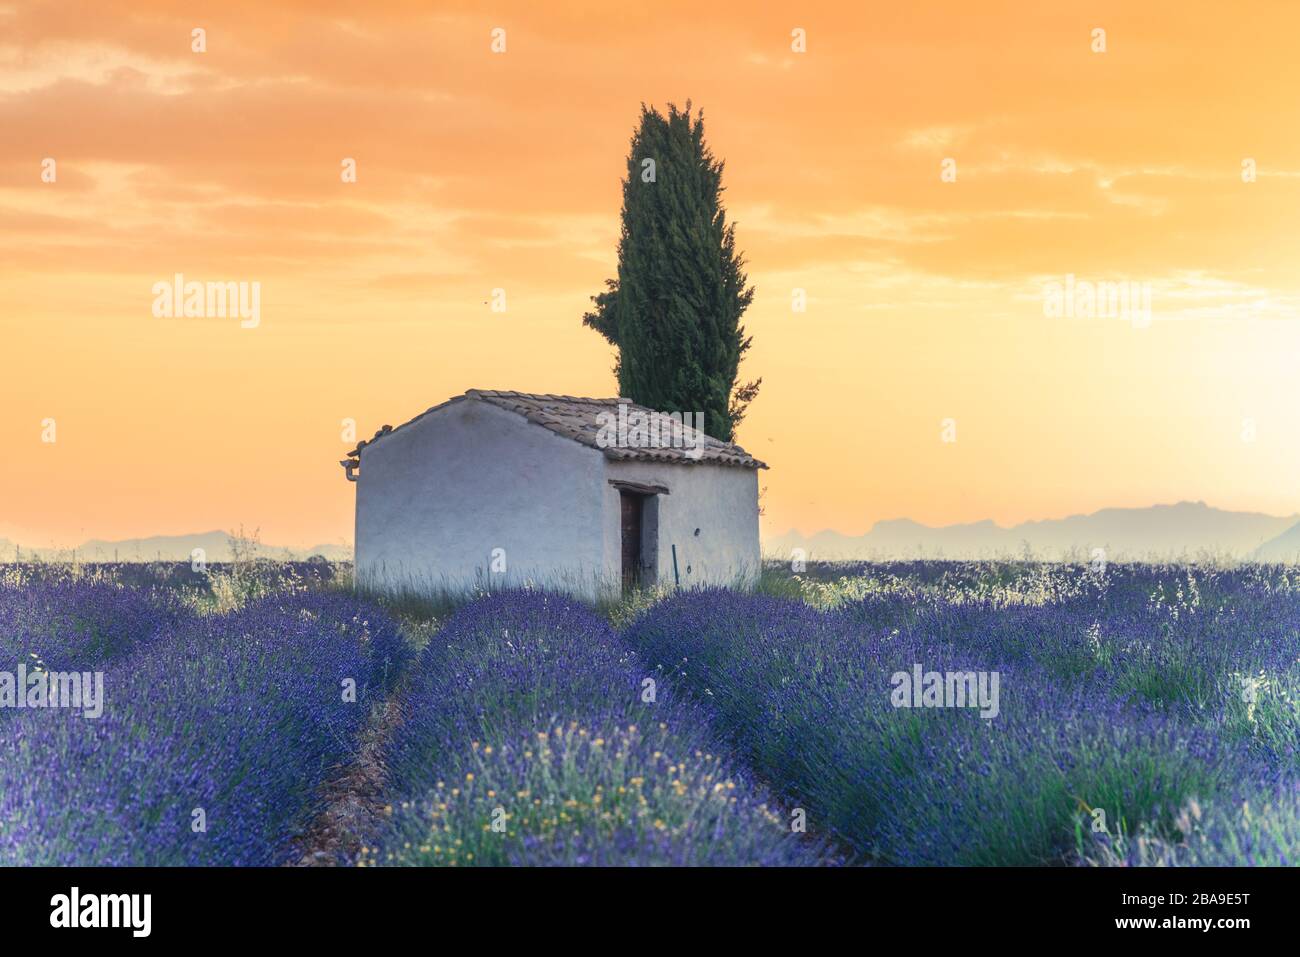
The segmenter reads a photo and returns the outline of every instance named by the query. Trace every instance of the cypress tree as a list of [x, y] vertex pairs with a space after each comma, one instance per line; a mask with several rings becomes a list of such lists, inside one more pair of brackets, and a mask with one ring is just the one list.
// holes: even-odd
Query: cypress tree
[[643, 104], [639, 126], [632, 137], [623, 192], [617, 278], [606, 281], [606, 291], [592, 298], [595, 307], [582, 318], [619, 350], [615, 366], [621, 395], [661, 412], [703, 412], [705, 432], [729, 442], [762, 380], [736, 385], [739, 364], [751, 341], [740, 322], [753, 297], [735, 241], [734, 224], [728, 224], [721, 200], [724, 162], [715, 158], [704, 140], [702, 111], [693, 119], [690, 100], [683, 111], [670, 104], [666, 116]]

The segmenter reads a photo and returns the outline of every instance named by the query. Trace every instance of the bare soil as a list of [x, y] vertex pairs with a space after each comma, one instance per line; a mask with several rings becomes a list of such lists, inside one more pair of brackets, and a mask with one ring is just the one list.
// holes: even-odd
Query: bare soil
[[324, 807], [298, 842], [301, 852], [289, 866], [345, 866], [355, 860], [367, 839], [375, 837], [386, 806], [382, 798], [385, 773], [382, 758], [388, 739], [403, 720], [399, 691], [395, 693], [377, 710], [362, 737], [361, 747], [354, 762], [331, 779], [325, 788]]

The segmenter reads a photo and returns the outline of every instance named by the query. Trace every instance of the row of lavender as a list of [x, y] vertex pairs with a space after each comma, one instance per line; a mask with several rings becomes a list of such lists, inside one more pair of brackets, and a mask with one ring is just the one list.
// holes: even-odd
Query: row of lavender
[[[626, 629], [623, 638], [647, 662], [712, 706], [719, 727], [785, 800], [808, 808], [810, 827], [835, 837], [861, 860], [918, 865], [1034, 865], [1068, 863], [1294, 864], [1300, 845], [1300, 806], [1295, 783], [1300, 767], [1300, 590], [1286, 570], [1250, 568], [1216, 572], [1179, 567], [1113, 566], [1105, 570], [1063, 569], [1031, 584], [982, 581], [917, 585], [905, 574], [867, 583], [853, 600], [827, 612], [790, 600], [712, 590], [683, 594], [659, 603]], [[995, 708], [953, 706], [943, 692], [913, 696], [914, 674], [998, 676]]]
[[605, 621], [575, 600], [535, 593], [513, 593], [482, 598], [454, 615], [423, 650], [406, 703], [406, 716], [387, 749], [392, 803], [378, 846], [366, 849], [360, 864], [802, 865], [824, 862], [826, 849], [802, 830], [800, 812], [775, 808], [711, 735], [709, 710], [680, 697], [672, 683], [648, 673]]
[[270, 865], [286, 862], [317, 807], [325, 780], [351, 758], [373, 702], [384, 699], [410, 653], [395, 624], [377, 609], [323, 593], [275, 596], [226, 615], [197, 615], [172, 594], [97, 581], [58, 580], [0, 584], [0, 675], [25, 675], [23, 692], [43, 685], [33, 672], [101, 674], [103, 692], [98, 715], [81, 708], [27, 707], [0, 709], [0, 864]]
[[[388, 747], [391, 813], [361, 863], [809, 864], [826, 862], [825, 837], [857, 860], [919, 864], [1155, 863], [1291, 863], [1300, 844], [1300, 809], [1293, 783], [1300, 768], [1300, 584], [1282, 569], [1197, 570], [1181, 567], [1011, 569], [973, 564], [940, 571], [893, 566], [836, 586], [840, 599], [822, 605], [721, 591], [684, 593], [655, 605], [619, 635], [588, 609], [568, 599], [525, 593], [490, 596], [462, 609], [434, 636], [413, 669], [398, 627], [378, 608], [320, 593], [272, 596], [232, 613], [197, 615], [174, 595], [81, 580], [0, 585], [0, 677], [24, 669], [103, 671], [105, 708], [96, 719], [68, 710], [0, 708], [0, 863], [277, 864], [291, 858], [331, 776], [355, 756], [359, 731], [405, 670], [411, 677], [403, 721]], [[997, 699], [973, 708], [899, 694], [898, 674], [933, 673], [997, 675]]]

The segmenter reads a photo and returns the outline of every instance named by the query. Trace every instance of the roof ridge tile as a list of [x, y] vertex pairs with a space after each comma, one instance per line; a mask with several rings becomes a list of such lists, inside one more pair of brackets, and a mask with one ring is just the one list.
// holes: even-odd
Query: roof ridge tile
[[669, 414], [640, 405], [625, 397], [587, 397], [472, 388], [427, 410], [395, 428], [387, 426], [369, 440], [360, 442], [349, 454], [349, 460], [358, 456], [363, 448], [442, 408], [467, 398], [484, 401], [512, 412], [560, 436], [601, 451], [607, 458], [615, 460], [640, 460], [681, 464], [720, 464], [764, 470], [768, 466], [736, 444], [725, 442], [682, 422], [686, 435], [702, 437], [699, 456], [691, 456], [686, 449], [670, 445], [619, 447], [602, 446], [599, 440], [601, 430], [592, 415], [592, 408], [628, 406], [656, 417]]

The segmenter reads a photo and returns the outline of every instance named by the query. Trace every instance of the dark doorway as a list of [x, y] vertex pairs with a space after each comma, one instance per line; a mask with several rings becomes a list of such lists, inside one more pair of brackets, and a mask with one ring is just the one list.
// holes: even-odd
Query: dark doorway
[[626, 589], [638, 587], [642, 582], [642, 523], [645, 495], [620, 489], [621, 507], [621, 560], [623, 587]]

